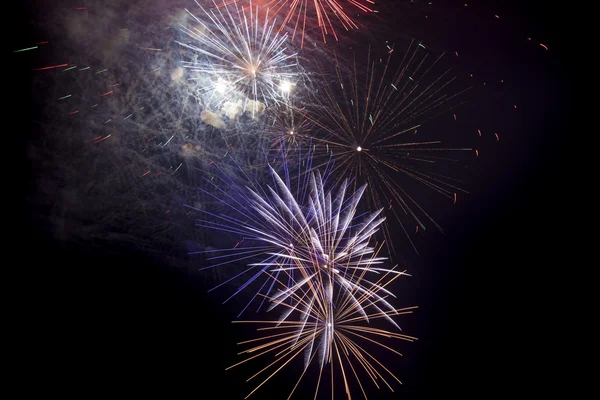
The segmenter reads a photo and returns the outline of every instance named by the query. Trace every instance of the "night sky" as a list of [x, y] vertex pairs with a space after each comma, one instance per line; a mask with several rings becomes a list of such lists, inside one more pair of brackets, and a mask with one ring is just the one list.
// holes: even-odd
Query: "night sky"
[[[406, 333], [420, 339], [414, 343], [398, 343], [402, 358], [382, 351], [379, 357], [394, 368], [404, 385], [377, 390], [365, 379], [369, 399], [425, 399], [443, 395], [468, 399], [535, 394], [543, 376], [532, 373], [551, 361], [545, 331], [554, 327], [553, 307], [559, 302], [549, 284], [564, 233], [560, 183], [560, 139], [567, 135], [566, 120], [569, 111], [563, 54], [563, 24], [558, 24], [558, 7], [542, 1], [512, 1], [471, 2], [467, 13], [454, 1], [438, 1], [429, 21], [406, 19], [402, 6], [379, 18], [398, 22], [403, 34], [421, 36], [450, 50], [460, 49], [461, 60], [491, 84], [504, 78], [506, 84], [489, 97], [489, 104], [478, 104], [478, 118], [487, 132], [498, 131], [501, 140], [484, 148], [473, 173], [472, 193], [442, 221], [447, 234], [431, 234], [420, 242], [421, 256], [406, 253], [403, 260], [412, 276], [401, 283], [402, 300], [420, 307], [415, 314], [399, 319]], [[253, 328], [230, 324], [240, 309], [240, 302], [222, 303], [226, 293], [211, 291], [206, 276], [198, 273], [194, 260], [185, 256], [185, 246], [169, 251], [169, 256], [143, 251], [129, 244], [60, 239], [55, 233], [52, 210], [38, 207], [39, 171], [32, 163], [28, 151], [30, 142], [42, 134], [34, 123], [30, 132], [22, 135], [13, 146], [21, 146], [20, 178], [16, 183], [23, 194], [7, 215], [20, 210], [19, 225], [27, 234], [17, 240], [18, 252], [8, 263], [22, 275], [23, 289], [14, 301], [26, 305], [13, 326], [20, 343], [14, 369], [25, 373], [30, 387], [40, 387], [44, 392], [87, 397], [93, 394], [143, 396], [158, 394], [171, 398], [242, 399], [253, 387], [244, 380], [267, 363], [256, 362], [252, 367], [225, 372], [226, 367], [238, 361], [236, 342], [253, 338]], [[259, 390], [251, 399], [285, 399], [300, 370], [288, 367], [264, 390]], [[38, 119], [37, 110], [40, 100], [35, 90], [25, 90], [18, 110], [21, 121]], [[30, 64], [14, 62], [14, 77], [26, 89], [32, 73]], [[27, 34], [33, 3], [26, 1], [19, 30]], [[313, 382], [306, 381], [297, 399], [310, 398]], [[383, 10], [393, 0], [380, 0]], [[30, 32], [30, 41], [38, 40], [37, 32]]]

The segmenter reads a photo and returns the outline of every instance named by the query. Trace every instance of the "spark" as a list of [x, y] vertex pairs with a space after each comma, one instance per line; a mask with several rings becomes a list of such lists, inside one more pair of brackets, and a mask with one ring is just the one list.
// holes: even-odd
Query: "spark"
[[31, 50], [39, 48], [37, 46], [33, 46], [33, 47], [26, 48], [13, 51], [13, 53], [17, 53]]
[[68, 65], [69, 64], [60, 64], [58, 65], [50, 66], [34, 69], [34, 71], [39, 71], [52, 69], [64, 67]]

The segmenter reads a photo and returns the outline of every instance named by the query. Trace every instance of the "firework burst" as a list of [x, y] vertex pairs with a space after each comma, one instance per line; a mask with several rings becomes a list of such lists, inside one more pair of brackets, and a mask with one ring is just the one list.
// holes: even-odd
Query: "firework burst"
[[[279, 155], [284, 148], [288, 154], [297, 154], [298, 149], [307, 147], [310, 142], [310, 134], [315, 125], [306, 117], [307, 109], [294, 107], [291, 102], [284, 107], [278, 107], [264, 116], [264, 121], [260, 128], [262, 136], [269, 145], [269, 151]], [[276, 162], [277, 157], [271, 161]]]
[[[203, 18], [198, 17], [186, 9], [197, 25], [193, 27], [182, 25], [181, 30], [192, 40], [188, 43], [177, 42], [182, 46], [191, 51], [190, 60], [182, 62], [184, 67], [196, 72], [197, 76], [189, 79], [198, 80], [200, 93], [209, 98], [205, 103], [222, 105], [226, 102], [240, 105], [244, 110], [249, 109], [253, 115], [262, 111], [271, 104], [277, 104], [287, 99], [292, 88], [297, 64], [295, 60], [296, 54], [289, 51], [286, 45], [287, 35], [274, 30], [274, 23], [268, 21], [268, 16], [260, 20], [258, 11], [251, 5], [247, 8], [242, 8], [236, 3], [225, 4], [212, 10], [207, 10], [196, 2], [203, 14]], [[208, 76], [208, 83], [204, 82]]]
[[[423, 138], [423, 134], [416, 136], [423, 123], [460, 104], [460, 95], [465, 89], [454, 90], [453, 83], [456, 79], [447, 68], [440, 71], [442, 56], [433, 57], [422, 44], [412, 40], [396, 69], [392, 62], [393, 47], [388, 45], [385, 57], [374, 57], [370, 49], [367, 55], [366, 69], [361, 70], [355, 60], [347, 70], [338, 62], [333, 83], [324, 82], [323, 89], [318, 92], [307, 116], [317, 128], [312, 141], [318, 145], [315, 156], [322, 156], [328, 163], [331, 156], [336, 164], [332, 173], [338, 181], [349, 175], [358, 177], [356, 183], [362, 181], [368, 184], [368, 208], [386, 208], [401, 225], [415, 250], [406, 225], [416, 222], [417, 230], [426, 228], [425, 220], [437, 228], [442, 229], [415, 198], [414, 191], [420, 191], [418, 184], [446, 197], [452, 202], [456, 200], [457, 193], [466, 193], [456, 178], [442, 174], [439, 167], [443, 166], [445, 171], [460, 163], [460, 154], [473, 154], [472, 148], [448, 146], [438, 138]], [[387, 228], [384, 232], [387, 243], [392, 244]]]
[[288, 300], [293, 302], [295, 292], [309, 286], [321, 287], [323, 298], [336, 285], [348, 291], [383, 290], [366, 275], [357, 281], [355, 277], [357, 271], [363, 271], [375, 275], [389, 271], [380, 267], [386, 257], [369, 257], [377, 251], [369, 243], [384, 221], [381, 209], [371, 213], [358, 213], [359, 202], [366, 188], [366, 184], [352, 192], [352, 181], [342, 181], [331, 187], [327, 180], [332, 168], [327, 168], [322, 176], [319, 171], [312, 171], [312, 154], [309, 150], [303, 164], [299, 159], [297, 167], [283, 163], [285, 169], [281, 176], [269, 165], [273, 185], [265, 187], [248, 179], [245, 186], [226, 176], [219, 164], [213, 164], [220, 172], [217, 179], [206, 180], [212, 190], [199, 189], [221, 201], [224, 208], [221, 213], [214, 213], [187, 206], [207, 216], [198, 221], [198, 225], [205, 228], [232, 233], [239, 238], [234, 248], [210, 252], [215, 254], [208, 258], [217, 263], [204, 268], [210, 268], [252, 259], [246, 270], [229, 281], [244, 275], [249, 276], [232, 297], [253, 283], [263, 281], [253, 298], [270, 296], [277, 287], [276, 283], [283, 275], [287, 279], [287, 289], [276, 295], [280, 303]]
[[[413, 308], [397, 309], [388, 300], [396, 297], [388, 287], [391, 282], [407, 272], [384, 266], [387, 258], [380, 255], [385, 243], [370, 243], [384, 221], [381, 209], [370, 213], [359, 213], [358, 206], [367, 186], [352, 190], [353, 182], [345, 180], [332, 185], [329, 179], [333, 164], [327, 166], [322, 174], [311, 165], [312, 151], [307, 151], [304, 165], [294, 166], [284, 161], [281, 176], [269, 165], [271, 185], [261, 185], [242, 172], [242, 183], [224, 173], [229, 167], [214, 163], [217, 179], [206, 180], [212, 190], [199, 189], [222, 203], [224, 209], [219, 213], [186, 206], [206, 216], [198, 220], [197, 225], [213, 231], [222, 231], [235, 236], [237, 241], [232, 248], [200, 252], [208, 255], [208, 261], [215, 263], [205, 269], [243, 262], [247, 263], [246, 269], [217, 287], [238, 279], [242, 281], [228, 300], [242, 291], [258, 288], [240, 314], [244, 312], [254, 300], [260, 300], [257, 312], [266, 302], [266, 311], [282, 310], [277, 320], [263, 322], [272, 326], [261, 330], [284, 330], [249, 342], [265, 341], [246, 352], [258, 355], [275, 352], [276, 360], [252, 378], [273, 367], [277, 367], [265, 381], [304, 351], [304, 372], [312, 365], [318, 365], [319, 375], [315, 396], [318, 392], [325, 365], [331, 364], [333, 389], [333, 369], [339, 369], [343, 375], [343, 382], [349, 397], [349, 379], [351, 373], [365, 394], [360, 377], [361, 368], [379, 388], [379, 381], [392, 388], [385, 375], [398, 379], [360, 344], [361, 339], [398, 353], [376, 339], [383, 337], [410, 340], [415, 338], [399, 333], [400, 328], [392, 317], [409, 312]], [[394, 332], [372, 325], [373, 320], [385, 319], [399, 332]]]
[[262, 3], [263, 8], [268, 9], [273, 16], [281, 17], [280, 31], [287, 27], [292, 31], [292, 40], [299, 36], [301, 48], [304, 46], [305, 34], [311, 27], [317, 26], [322, 37], [323, 42], [327, 42], [327, 36], [331, 35], [337, 41], [336, 25], [346, 31], [358, 29], [360, 27], [351, 16], [352, 12], [370, 13], [375, 12], [373, 8], [375, 2], [372, 0], [267, 0]]
[[[309, 368], [316, 368], [318, 375], [314, 395], [316, 400], [324, 377], [328, 372], [331, 382], [331, 398], [333, 398], [336, 385], [334, 376], [340, 376], [346, 397], [351, 400], [351, 381], [356, 382], [366, 400], [367, 396], [363, 381], [365, 376], [378, 388], [383, 384], [393, 391], [393, 385], [388, 381], [390, 377], [401, 384], [397, 376], [371, 353], [367, 344], [401, 355], [398, 351], [384, 343], [383, 339], [414, 341], [414, 337], [403, 334], [393, 317], [412, 313], [417, 307], [395, 309], [384, 299], [392, 294], [384, 288], [400, 275], [393, 267], [378, 279], [373, 289], [365, 290], [358, 284], [349, 290], [339, 286], [335, 288], [324, 283], [309, 286], [304, 290], [296, 290], [293, 294], [295, 301], [291, 303], [280, 301], [281, 291], [269, 300], [274, 304], [280, 305], [285, 309], [279, 319], [270, 321], [233, 321], [239, 323], [250, 323], [264, 325], [257, 330], [264, 336], [239, 343], [252, 346], [239, 354], [248, 355], [244, 360], [228, 368], [232, 368], [262, 356], [270, 356], [275, 359], [246, 381], [252, 380], [260, 375], [270, 374], [248, 394], [247, 399], [289, 363], [303, 355], [304, 365], [303, 371], [287, 398], [291, 398]], [[395, 327], [389, 330], [376, 324], [381, 319], [385, 319]], [[364, 270], [359, 273], [353, 272], [358, 283], [366, 275]], [[322, 291], [323, 286], [329, 290]]]

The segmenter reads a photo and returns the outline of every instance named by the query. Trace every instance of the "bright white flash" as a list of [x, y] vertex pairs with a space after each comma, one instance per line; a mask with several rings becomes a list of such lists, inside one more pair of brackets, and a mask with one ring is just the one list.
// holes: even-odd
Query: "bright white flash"
[[288, 93], [290, 92], [292, 87], [292, 83], [288, 81], [282, 81], [280, 85], [280, 88], [282, 92], [287, 94]]
[[359, 152], [362, 151], [362, 147], [360, 146], [358, 146], [356, 150]]
[[219, 80], [215, 86], [215, 91], [220, 94], [224, 94], [227, 90], [228, 85], [227, 84], [225, 81], [221, 80]]

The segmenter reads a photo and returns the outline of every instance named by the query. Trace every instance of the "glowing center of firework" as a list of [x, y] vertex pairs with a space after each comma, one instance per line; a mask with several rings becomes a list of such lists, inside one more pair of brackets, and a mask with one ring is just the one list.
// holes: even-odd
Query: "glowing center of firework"
[[292, 83], [288, 81], [282, 81], [280, 85], [280, 88], [283, 93], [288, 93], [290, 92], [292, 87]]
[[294, 135], [294, 131], [292, 129], [289, 133], [290, 135]]
[[355, 149], [359, 152], [362, 151], [362, 147], [360, 146], [359, 146]]
[[333, 325], [329, 322], [328, 324], [327, 322], [327, 326], [330, 327]]

